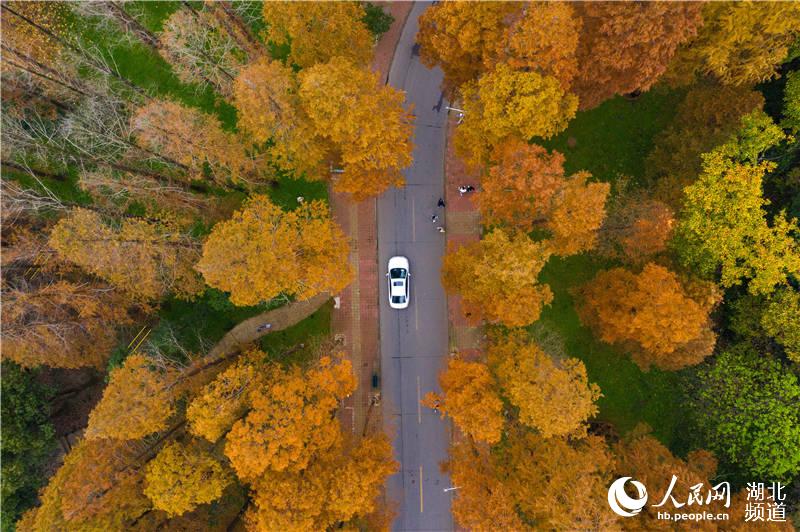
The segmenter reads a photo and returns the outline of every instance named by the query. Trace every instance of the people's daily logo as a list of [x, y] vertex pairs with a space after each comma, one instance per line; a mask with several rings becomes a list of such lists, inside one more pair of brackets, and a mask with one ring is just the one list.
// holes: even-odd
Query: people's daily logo
[[[608, 491], [608, 503], [612, 510], [618, 515], [624, 517], [631, 517], [639, 513], [646, 504], [648, 497], [646, 487], [641, 483], [628, 477], [621, 477], [612, 483]], [[625, 483], [630, 480], [631, 485], [637, 490], [638, 498], [631, 497], [624, 491]]]

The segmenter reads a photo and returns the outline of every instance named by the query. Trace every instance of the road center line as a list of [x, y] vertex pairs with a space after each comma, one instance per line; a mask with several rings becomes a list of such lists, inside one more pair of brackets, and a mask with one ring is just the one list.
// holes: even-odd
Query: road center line
[[417, 399], [418, 419], [418, 423], [421, 424], [421, 395], [420, 378], [421, 377], [417, 376]]
[[421, 465], [420, 464], [419, 471], [420, 469], [419, 478], [420, 503], [420, 513], [424, 513], [424, 509], [423, 486], [423, 466]]

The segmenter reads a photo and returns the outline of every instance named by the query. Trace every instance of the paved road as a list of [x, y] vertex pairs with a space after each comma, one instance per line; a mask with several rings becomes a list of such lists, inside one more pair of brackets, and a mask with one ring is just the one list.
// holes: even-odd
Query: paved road
[[443, 75], [439, 69], [429, 70], [421, 64], [414, 48], [419, 16], [430, 4], [419, 2], [413, 7], [400, 39], [390, 71], [389, 84], [407, 92], [407, 103], [413, 103], [416, 117], [414, 163], [405, 173], [406, 188], [386, 192], [378, 201], [378, 254], [380, 271], [384, 271], [390, 255], [405, 255], [410, 261], [411, 303], [407, 310], [393, 310], [389, 307], [385, 278], [381, 277], [380, 308], [382, 385], [386, 428], [394, 440], [395, 457], [401, 464], [401, 471], [390, 478], [388, 484], [388, 496], [398, 504], [398, 515], [392, 529], [404, 531], [420, 530], [431, 531], [453, 530], [450, 503], [451, 493], [442, 490], [450, 485], [448, 476], [440, 472], [439, 463], [447, 458], [450, 427], [435, 412], [420, 405], [418, 400], [430, 390], [439, 391], [438, 374], [446, 363], [448, 341], [446, 299], [440, 280], [441, 259], [445, 246], [444, 237], [431, 221], [438, 199], [444, 195], [443, 187], [445, 102], [441, 100], [440, 83]]

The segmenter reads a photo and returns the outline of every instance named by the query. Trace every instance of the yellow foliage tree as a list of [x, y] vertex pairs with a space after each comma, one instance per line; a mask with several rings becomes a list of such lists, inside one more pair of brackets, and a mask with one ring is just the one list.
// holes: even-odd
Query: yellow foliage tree
[[401, 170], [411, 163], [413, 116], [403, 108], [404, 94], [389, 86], [379, 84], [378, 74], [356, 66], [344, 58], [336, 57], [329, 62], [305, 69], [299, 75], [300, 82], [299, 95], [303, 111], [312, 121], [315, 128], [335, 145], [338, 157], [334, 162], [344, 170], [333, 179], [335, 190], [352, 194], [356, 200], [379, 194], [392, 185], [401, 186], [403, 182]]
[[570, 119], [574, 117], [578, 103], [575, 96], [564, 91], [557, 79], [549, 76], [543, 76], [535, 72], [515, 71], [505, 64], [498, 64], [495, 70], [481, 77], [478, 81], [465, 84], [461, 90], [465, 119], [456, 131], [455, 146], [459, 155], [472, 164], [478, 165], [485, 162], [492, 147], [497, 146], [510, 135], [525, 139], [536, 137], [550, 138], [565, 129]]
[[586, 172], [579, 172], [567, 179], [562, 189], [554, 197], [554, 203], [546, 224], [552, 235], [550, 243], [554, 254], [565, 256], [592, 249], [595, 245], [598, 231], [602, 225], [606, 213], [605, 204], [610, 188], [609, 183], [586, 183], [590, 175]]
[[221, 497], [225, 489], [233, 480], [230, 474], [217, 459], [198, 445], [188, 445], [172, 442], [165, 446], [154, 459], [147, 464], [146, 468], [144, 492], [151, 501], [156, 509], [164, 511], [171, 517], [194, 510], [197, 506], [215, 501]]
[[601, 395], [599, 386], [589, 383], [584, 363], [577, 359], [554, 360], [536, 344], [526, 342], [522, 337], [513, 336], [492, 344], [488, 351], [489, 361], [495, 370], [500, 384], [510, 400], [519, 410], [519, 418], [521, 422], [538, 430], [543, 437], [560, 436], [581, 436], [586, 434], [586, 421], [598, 413], [598, 408], [595, 403]]
[[251, 364], [249, 360], [244, 360], [225, 370], [213, 381], [204, 387], [197, 396], [190, 402], [186, 412], [186, 416], [189, 426], [189, 431], [193, 434], [204, 438], [213, 443], [217, 441], [238, 420], [248, 411], [248, 391], [260, 382], [260, 376], [255, 366]]
[[451, 358], [445, 371], [440, 374], [439, 379], [444, 396], [432, 392], [426, 395], [422, 402], [426, 407], [439, 409], [443, 415], [450, 415], [461, 431], [477, 440], [493, 444], [499, 442], [502, 436], [503, 424], [503, 405], [501, 399], [496, 395], [494, 382], [487, 366], [479, 362], [469, 362], [454, 358]]
[[249, 482], [259, 478], [266, 470], [296, 472], [304, 469], [319, 455], [339, 443], [342, 438], [337, 419], [331, 415], [338, 406], [341, 399], [349, 395], [355, 389], [355, 381], [350, 362], [345, 360], [335, 364], [330, 357], [323, 357], [316, 368], [304, 373], [298, 366], [287, 370], [272, 368], [268, 386], [256, 388], [250, 392], [250, 411], [246, 418], [236, 422], [227, 437], [225, 452], [240, 479]]
[[309, 179], [321, 179], [329, 170], [325, 167], [331, 147], [328, 142], [317, 133], [313, 124], [301, 109], [298, 95], [299, 83], [292, 70], [277, 61], [262, 58], [241, 70], [233, 85], [234, 103], [238, 112], [238, 124], [259, 143], [271, 142], [269, 153], [273, 162], [283, 168], [293, 172], [297, 177], [304, 176]]
[[704, 23], [697, 36], [682, 47], [670, 67], [669, 77], [673, 82], [684, 83], [691, 82], [696, 74], [711, 74], [725, 84], [748, 85], [768, 80], [776, 76], [779, 65], [786, 59], [790, 47], [800, 35], [800, 5], [792, 2], [779, 3], [743, 2], [706, 2], [702, 10]]
[[124, 440], [137, 439], [167, 428], [167, 422], [175, 412], [174, 398], [167, 387], [174, 375], [174, 370], [160, 371], [152, 367], [151, 362], [142, 354], [136, 353], [128, 356], [122, 366], [111, 372], [110, 379], [101, 399], [90, 415], [85, 435], [87, 439], [111, 438]]
[[505, 483], [500, 471], [486, 446], [475, 445], [467, 440], [451, 445], [448, 460], [442, 466], [450, 475], [451, 483], [458, 488], [452, 501], [452, 511], [455, 521], [463, 528], [478, 532], [493, 532], [498, 530], [517, 531], [528, 529], [517, 514], [515, 495]]
[[131, 124], [138, 144], [143, 148], [168, 157], [187, 167], [191, 173], [191, 178], [201, 178], [206, 164], [210, 166], [213, 180], [218, 183], [224, 185], [230, 180], [234, 182], [257, 180], [260, 176], [259, 166], [264, 163], [255, 159], [248, 154], [244, 140], [235, 134], [224, 131], [219, 120], [198, 110], [168, 100], [152, 100], [135, 111], [131, 119]]
[[577, 441], [554, 437], [546, 439], [533, 433], [521, 431], [510, 439], [508, 448], [499, 465], [507, 487], [514, 495], [518, 507], [526, 521], [536, 521], [537, 527], [549, 530], [614, 530], [617, 518], [607, 505], [607, 493], [614, 467], [614, 458], [608, 450], [603, 439], [592, 435]]
[[237, 305], [252, 305], [275, 298], [282, 293], [292, 294], [299, 299], [308, 299], [322, 292], [336, 293], [350, 283], [352, 274], [348, 261], [348, 247], [345, 235], [330, 217], [328, 207], [321, 201], [306, 202], [293, 211], [283, 211], [264, 195], [254, 195], [246, 202], [242, 210], [235, 212], [232, 218], [215, 226], [204, 244], [202, 257], [196, 266], [210, 286], [229, 292], [231, 301]]
[[663, 370], [675, 370], [698, 363], [712, 352], [716, 339], [708, 315], [719, 300], [719, 296], [711, 283], [682, 283], [676, 275], [660, 265], [648, 262], [639, 275], [619, 267], [601, 273], [577, 291], [581, 301], [577, 309], [582, 322], [594, 329], [603, 341], [618, 344], [633, 354], [633, 361], [645, 371], [653, 364]]
[[75, 209], [55, 226], [49, 240], [50, 246], [64, 259], [103, 279], [127, 293], [134, 299], [147, 300], [157, 299], [172, 291], [183, 297], [189, 297], [201, 291], [203, 287], [197, 275], [192, 268], [199, 255], [198, 245], [189, 237], [167, 224], [156, 223], [134, 218], [124, 218], [118, 228], [108, 225], [98, 213], [84, 209]]
[[254, 480], [252, 496], [253, 504], [244, 518], [249, 530], [280, 530], [290, 532], [312, 530], [328, 530], [338, 523], [350, 521], [357, 516], [365, 516], [374, 510], [376, 500], [387, 477], [397, 470], [398, 464], [392, 458], [392, 448], [384, 434], [364, 438], [346, 448], [338, 445], [324, 453], [302, 472], [294, 471], [271, 472]]
[[335, 57], [343, 57], [357, 64], [365, 66], [371, 58], [373, 39], [367, 27], [362, 21], [365, 15], [363, 7], [358, 2], [313, 2], [272, 1], [263, 3], [263, 16], [267, 26], [265, 33], [266, 39], [278, 45], [290, 44], [289, 61], [301, 67], [306, 68], [319, 63], [324, 63]]
[[647, 199], [635, 195], [622, 198], [611, 210], [600, 231], [599, 252], [606, 256], [629, 261], [635, 264], [640, 264], [665, 251], [675, 225], [673, 209], [660, 201]]
[[456, 250], [451, 247], [444, 258], [442, 270], [442, 282], [447, 292], [462, 295], [462, 308], [466, 317], [472, 321], [482, 319], [511, 326], [523, 326], [535, 322], [539, 317], [542, 307], [550, 303], [554, 297], [548, 286], [539, 283], [538, 276], [551, 253], [547, 242], [533, 242], [524, 234], [507, 235], [503, 230], [496, 229], [477, 242], [468, 244]]

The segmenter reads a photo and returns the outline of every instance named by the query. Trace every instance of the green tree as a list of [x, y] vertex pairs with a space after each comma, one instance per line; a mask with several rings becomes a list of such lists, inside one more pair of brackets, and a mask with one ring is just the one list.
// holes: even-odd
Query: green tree
[[786, 288], [775, 293], [761, 316], [760, 322], [767, 334], [784, 347], [787, 357], [800, 365], [800, 292], [790, 288]]
[[800, 71], [794, 71], [787, 74], [786, 85], [784, 91], [784, 107], [783, 111], [784, 119], [782, 123], [783, 127], [790, 129], [795, 133], [800, 132]]
[[747, 344], [737, 344], [720, 353], [712, 364], [700, 371], [698, 386], [692, 394], [697, 423], [710, 449], [748, 474], [760, 479], [788, 482], [800, 473], [800, 408], [800, 383], [795, 372], [770, 356], [759, 353]]
[[54, 430], [49, 420], [49, 399], [52, 392], [34, 381], [35, 372], [24, 370], [12, 362], [7, 360], [2, 362], [2, 419], [0, 445], [2, 456], [2, 530], [13, 530], [13, 524], [23, 511], [36, 502], [38, 488], [43, 484], [45, 479], [43, 466], [55, 446]]

